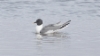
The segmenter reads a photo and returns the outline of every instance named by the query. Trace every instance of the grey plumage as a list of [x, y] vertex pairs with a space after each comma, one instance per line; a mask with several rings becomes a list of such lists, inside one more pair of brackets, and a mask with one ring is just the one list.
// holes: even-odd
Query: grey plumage
[[69, 24], [70, 24], [71, 20], [68, 21], [62, 24], [59, 23], [61, 22], [59, 22], [55, 24], [50, 24], [44, 27], [43, 28], [40, 33], [46, 33], [46, 32], [51, 30], [54, 31], [61, 29], [65, 27]]

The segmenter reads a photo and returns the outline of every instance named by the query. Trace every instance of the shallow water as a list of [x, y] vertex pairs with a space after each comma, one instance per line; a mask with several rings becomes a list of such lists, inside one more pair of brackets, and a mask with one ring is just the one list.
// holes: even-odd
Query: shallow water
[[[99, 56], [100, 54], [100, 22], [99, 24], [100, 18], [100, 1], [98, 0], [60, 0], [41, 0], [43, 1], [37, 0], [0, 0], [0, 56]], [[71, 24], [69, 24], [69, 27], [68, 27], [63, 30], [58, 34], [51, 35], [45, 36], [35, 34], [35, 27], [36, 25], [32, 23], [38, 18], [44, 19], [43, 20], [45, 25], [58, 22], [60, 21], [65, 22], [68, 20], [71, 20]]]

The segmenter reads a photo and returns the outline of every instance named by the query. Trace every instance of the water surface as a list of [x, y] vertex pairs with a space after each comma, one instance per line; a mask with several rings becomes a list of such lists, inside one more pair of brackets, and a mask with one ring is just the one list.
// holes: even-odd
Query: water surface
[[[37, 0], [0, 0], [0, 56], [99, 56], [100, 54], [100, 22], [99, 24], [100, 18], [100, 1], [98, 0], [60, 0], [41, 0], [43, 1]], [[44, 36], [38, 35], [34, 33], [35, 31], [35, 27], [36, 25], [32, 23], [38, 18], [44, 19], [43, 20], [45, 25], [58, 22], [60, 21], [65, 22], [68, 20], [72, 20], [70, 25], [66, 28], [60, 32], [60, 34]]]

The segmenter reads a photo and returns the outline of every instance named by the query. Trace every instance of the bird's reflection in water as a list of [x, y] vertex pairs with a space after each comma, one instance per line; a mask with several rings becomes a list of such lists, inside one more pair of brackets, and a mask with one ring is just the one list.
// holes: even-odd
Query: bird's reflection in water
[[42, 52], [43, 47], [48, 45], [48, 44], [52, 46], [53, 45], [60, 45], [58, 44], [67, 40], [68, 42], [70, 38], [68, 33], [64, 33], [60, 32], [59, 33], [47, 34], [36, 34], [36, 38], [37, 42], [36, 40], [37, 49], [41, 50]]
[[68, 35], [68, 33], [56, 32], [57, 33], [47, 34], [36, 34], [37, 39], [41, 40], [47, 37], [48, 38], [49, 37], [50, 38], [51, 37], [58, 38], [62, 38], [66, 37], [64, 38], [68, 37], [66, 38], [70, 37]]
[[38, 45], [40, 45], [44, 43], [51, 43], [58, 42], [64, 39], [69, 39], [70, 38], [68, 33], [56, 32], [57, 33], [49, 34], [36, 34], [37, 40]]

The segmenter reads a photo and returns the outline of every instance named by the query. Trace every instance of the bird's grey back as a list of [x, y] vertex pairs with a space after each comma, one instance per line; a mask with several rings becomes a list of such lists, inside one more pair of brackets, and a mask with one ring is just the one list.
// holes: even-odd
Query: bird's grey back
[[72, 21], [70, 20], [60, 25], [50, 24], [44, 27], [43, 28], [41, 31], [41, 33], [44, 33], [50, 30], [54, 30], [53, 31], [64, 28], [66, 26]]
[[54, 30], [52, 31], [59, 29], [61, 27], [59, 26], [54, 26], [54, 24], [50, 24], [44, 27], [43, 28], [41, 31], [41, 33], [44, 33], [50, 30]]

